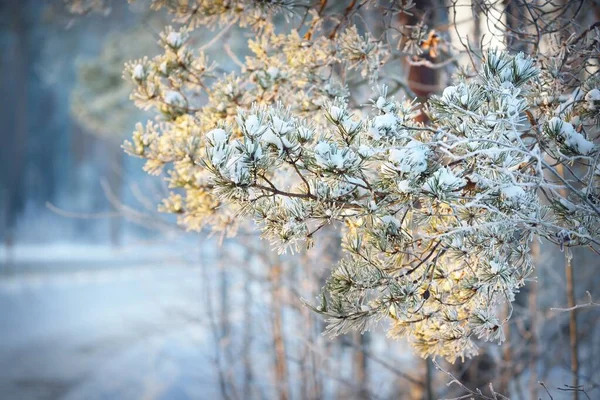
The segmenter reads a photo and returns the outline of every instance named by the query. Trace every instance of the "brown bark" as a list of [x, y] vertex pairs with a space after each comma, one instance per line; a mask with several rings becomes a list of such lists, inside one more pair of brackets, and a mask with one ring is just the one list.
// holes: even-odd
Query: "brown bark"
[[[579, 384], [579, 368], [578, 349], [577, 326], [577, 309], [572, 309], [569, 313], [569, 334], [571, 371], [572, 375], [573, 399], [578, 400], [579, 396], [578, 390]], [[572, 264], [572, 253], [568, 245], [565, 250], [565, 271], [566, 287], [567, 303], [569, 308], [576, 306], [574, 284], [574, 274]], [[557, 165], [557, 171], [564, 179], [565, 175], [563, 165]], [[568, 194], [568, 190], [565, 188], [561, 190], [561, 194], [565, 199]]]
[[271, 310], [273, 333], [273, 343], [275, 350], [274, 354], [275, 358], [274, 361], [276, 384], [279, 400], [287, 400], [289, 397], [289, 389], [286, 351], [284, 338], [282, 313], [283, 309], [281, 276], [282, 268], [281, 264], [274, 262], [270, 267], [270, 272], [269, 277], [272, 288]]
[[[512, 365], [513, 361], [513, 357], [511, 345], [511, 327], [509, 323], [506, 323], [503, 328], [505, 333], [506, 341], [503, 345], [502, 367], [501, 371], [500, 384], [499, 392], [508, 397], [510, 397], [510, 384], [513, 374], [513, 370]], [[510, 313], [510, 309], [508, 303], [505, 307], [505, 317]]]
[[568, 306], [569, 308], [573, 308], [569, 314], [569, 333], [571, 360], [572, 384], [573, 390], [573, 399], [578, 400], [579, 396], [578, 387], [579, 389], [579, 370], [578, 347], [577, 322], [577, 310], [574, 308], [576, 304], [575, 298], [573, 270], [572, 263], [572, 255], [570, 250], [568, 247], [565, 252], [566, 256], [565, 272], [566, 280], [566, 286]]
[[[529, 352], [530, 350], [529, 363], [529, 386], [530, 398], [534, 399], [537, 398], [538, 388], [538, 382], [537, 369], [538, 357], [537, 316], [538, 282], [532, 282], [529, 287], [529, 302], [530, 326], [529, 331], [530, 337]], [[534, 261], [536, 261], [539, 256], [539, 242], [534, 240], [531, 250]]]
[[367, 333], [363, 334], [359, 332], [354, 332], [354, 342], [355, 342], [353, 362], [353, 370], [354, 376], [353, 381], [357, 384], [360, 399], [368, 398], [368, 386], [367, 363], [367, 359], [364, 348], [368, 343]]
[[425, 383], [425, 389], [426, 389], [424, 398], [427, 400], [434, 400], [435, 396], [433, 385], [433, 374], [434, 368], [431, 359], [429, 357], [423, 361], [425, 361], [426, 378]]
[[[408, 60], [404, 60], [404, 66], [407, 71], [407, 85], [412, 92], [422, 100], [426, 100], [430, 96], [436, 92], [439, 82], [439, 73], [437, 69], [433, 69], [426, 65], [411, 65]], [[425, 11], [433, 9], [430, 1], [424, 1], [418, 3], [417, 7], [414, 11], [412, 16], [405, 13], [400, 14], [400, 20], [402, 25], [416, 25], [425, 15]], [[428, 23], [435, 22], [435, 16], [431, 11], [427, 15]], [[426, 122], [427, 118], [424, 114], [420, 114], [417, 119], [421, 122]], [[429, 54], [423, 54], [421, 57], [430, 61], [434, 61]]]

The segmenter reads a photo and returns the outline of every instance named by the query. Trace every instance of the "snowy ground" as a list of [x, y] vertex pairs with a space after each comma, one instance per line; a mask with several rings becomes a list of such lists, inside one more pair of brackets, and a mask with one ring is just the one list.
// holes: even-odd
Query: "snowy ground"
[[[173, 245], [161, 246], [146, 243], [115, 250], [108, 247], [84, 246], [19, 246], [9, 253], [0, 248], [0, 399], [36, 400], [57, 399], [222, 399], [215, 360], [220, 344], [213, 334], [206, 309], [207, 295], [211, 288], [215, 310], [219, 305], [219, 253], [214, 243], [210, 242], [202, 246], [186, 244], [178, 250]], [[253, 395], [239, 398], [273, 398], [272, 378], [269, 374], [273, 357], [268, 308], [262, 300], [261, 287], [254, 291], [252, 366], [258, 387]], [[398, 369], [420, 378], [419, 365], [401, 343], [391, 342], [381, 335], [371, 341], [371, 352]], [[398, 388], [404, 388], [407, 383], [375, 363], [369, 366], [371, 387], [386, 398]], [[329, 370], [340, 374], [330, 380], [327, 398], [338, 397], [334, 384], [349, 378], [352, 352], [333, 356]], [[231, 332], [243, 332], [240, 305], [243, 281], [229, 280], [231, 288]], [[242, 341], [239, 334], [232, 340], [233, 358], [232, 375], [227, 379], [240, 380], [243, 363], [239, 356]], [[295, 343], [300, 346], [306, 341], [305, 332], [288, 332], [288, 344]], [[553, 390], [554, 400], [570, 398], [569, 394]], [[559, 373], [548, 382], [566, 382], [568, 377]], [[293, 319], [286, 315], [287, 326], [294, 331]], [[319, 336], [319, 350], [326, 340]]]
[[[19, 246], [8, 251], [0, 247], [0, 372], [0, 399], [205, 399], [222, 398], [215, 358], [224, 344], [222, 338], [215, 337], [207, 309], [207, 298], [212, 298], [213, 315], [219, 310], [222, 251], [213, 241], [200, 245], [187, 243], [181, 246], [144, 244], [115, 250], [108, 247], [60, 245], [46, 246]], [[273, 353], [268, 302], [264, 300], [264, 286], [251, 286], [253, 300], [251, 313], [253, 317], [251, 358], [254, 381], [251, 395], [239, 394], [233, 398], [272, 398], [274, 394], [272, 371]], [[242, 267], [230, 273], [228, 298], [230, 303], [228, 315], [232, 338], [226, 339], [232, 356], [226, 379], [240, 383], [245, 366], [242, 358], [244, 323], [240, 303], [244, 301], [244, 275]], [[352, 352], [351, 348], [327, 361], [336, 375], [325, 384], [326, 398], [336, 397], [336, 386], [351, 375]], [[310, 346], [322, 353], [330, 341], [320, 336], [310, 339], [295, 326], [294, 317], [286, 313], [286, 333], [291, 356], [309, 340], [316, 340]], [[374, 367], [371, 384], [382, 393], [397, 386], [388, 370]], [[392, 348], [387, 340], [372, 342], [372, 350], [383, 358]], [[397, 368], [407, 360], [401, 349], [395, 351], [400, 357], [389, 362]], [[302, 384], [298, 378], [289, 376], [295, 388]], [[299, 374], [291, 363], [290, 374]]]
[[[146, 253], [145, 259], [136, 258], [130, 253], [117, 253], [107, 248], [90, 247], [76, 249], [57, 246], [50, 248], [18, 247], [12, 256], [12, 265], [0, 264], [0, 319], [2, 323], [0, 330], [0, 399], [102, 399], [167, 398], [171, 399], [198, 398], [213, 398], [218, 397], [212, 368], [205, 368], [212, 354], [202, 350], [211, 348], [211, 340], [200, 324], [193, 324], [180, 316], [179, 310], [190, 309], [197, 305], [201, 282], [199, 267], [181, 260], [165, 262], [158, 248]], [[6, 260], [4, 250], [0, 255], [0, 260]]]

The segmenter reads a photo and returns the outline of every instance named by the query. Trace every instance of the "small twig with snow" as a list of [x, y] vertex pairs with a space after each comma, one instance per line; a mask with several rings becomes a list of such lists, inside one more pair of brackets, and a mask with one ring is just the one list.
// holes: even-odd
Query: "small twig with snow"
[[552, 311], [565, 312], [567, 312], [582, 308], [600, 306], [600, 303], [597, 303], [593, 302], [592, 296], [590, 292], [586, 291], [589, 300], [587, 303], [583, 304], [579, 304], [572, 307], [566, 308], [551, 308]]

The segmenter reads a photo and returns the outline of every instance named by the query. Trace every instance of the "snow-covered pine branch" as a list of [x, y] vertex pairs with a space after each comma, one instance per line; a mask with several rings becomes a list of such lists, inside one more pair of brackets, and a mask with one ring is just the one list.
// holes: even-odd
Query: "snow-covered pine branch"
[[[219, 230], [233, 229], [241, 214], [254, 219], [263, 234], [281, 252], [312, 246], [323, 226], [332, 225], [343, 230], [345, 258], [335, 267], [325, 287], [320, 306], [311, 306], [328, 319], [328, 332], [335, 335], [355, 329], [363, 331], [385, 320], [391, 337], [406, 337], [420, 355], [439, 355], [451, 360], [476, 353], [476, 339], [502, 342], [505, 318], [498, 315], [499, 305], [511, 303], [533, 269], [529, 246], [534, 237], [543, 237], [559, 245], [599, 246], [598, 153], [595, 143], [599, 118], [597, 85], [590, 79], [555, 108], [555, 89], [547, 85], [548, 65], [523, 55], [491, 50], [485, 52], [476, 75], [460, 77], [421, 108], [418, 103], [390, 96], [381, 71], [396, 45], [366, 32], [362, 35], [344, 16], [329, 34], [320, 14], [313, 9], [304, 16], [305, 30], [276, 34], [269, 18], [278, 6], [292, 6], [292, 2], [273, 2], [273, 7], [255, 8], [262, 18], [259, 26], [234, 16], [221, 22], [221, 16], [199, 13], [199, 25], [236, 21], [259, 32], [248, 44], [253, 54], [245, 59], [241, 72], [222, 76], [202, 52], [195, 52], [187, 41], [187, 29], [168, 29], [160, 36], [165, 54], [128, 63], [124, 75], [134, 86], [132, 97], [139, 107], [158, 110], [162, 119], [137, 128], [132, 141], [124, 144], [128, 153], [147, 159], [146, 169], [155, 174], [166, 168], [173, 193], [164, 201], [163, 210], [178, 214], [183, 225], [198, 230], [208, 224]], [[372, 101], [363, 107], [355, 99], [359, 90], [377, 83]], [[568, 178], [556, 171], [559, 165], [571, 172]], [[360, 84], [348, 88], [350, 75]], [[227, 9], [226, 16], [238, 9]]]

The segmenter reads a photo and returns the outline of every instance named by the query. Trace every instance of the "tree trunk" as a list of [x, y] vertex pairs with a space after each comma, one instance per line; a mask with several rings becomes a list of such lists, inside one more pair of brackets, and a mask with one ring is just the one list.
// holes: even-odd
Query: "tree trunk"
[[[530, 336], [529, 353], [529, 386], [530, 398], [537, 399], [538, 388], [539, 384], [537, 382], [538, 378], [537, 373], [538, 353], [537, 320], [538, 282], [531, 282], [529, 288], [529, 301], [530, 327], [529, 332]], [[539, 254], [539, 242], [534, 240], [531, 250], [534, 261], [537, 261]]]
[[[573, 395], [573, 400], [578, 400], [579, 378], [578, 340], [577, 333], [577, 309], [572, 309], [569, 314], [569, 334], [570, 342], [571, 364], [571, 371], [573, 375], [572, 379]], [[567, 247], [565, 251], [566, 257], [565, 272], [568, 307], [572, 308], [576, 306], [575, 296], [573, 271], [572, 262], [572, 254], [570, 248]]]
[[7, 265], [12, 262], [10, 254], [14, 241], [14, 233], [17, 217], [23, 208], [26, 200], [26, 190], [25, 181], [28, 129], [28, 101], [29, 79], [28, 41], [29, 35], [27, 27], [27, 1], [12, 1], [3, 9], [11, 15], [8, 36], [14, 36], [15, 40], [10, 42], [9, 48], [2, 48], [3, 54], [3, 59], [0, 63], [2, 75], [10, 79], [4, 79], [0, 86], [5, 94], [3, 106], [8, 107], [8, 111], [0, 115], [3, 129], [10, 133], [3, 136], [4, 142], [0, 149], [0, 190], [5, 191], [0, 193], [5, 216], [0, 215], [4, 240], [7, 250]]
[[244, 287], [244, 304], [243, 308], [244, 318], [243, 316], [244, 324], [243, 344], [244, 370], [243, 393], [251, 397], [252, 383], [253, 379], [252, 362], [251, 349], [252, 351], [252, 310], [251, 306], [252, 302], [252, 296], [250, 284], [250, 274], [246, 272]]
[[368, 344], [368, 340], [367, 333], [363, 334], [359, 332], [354, 332], [354, 337], [353, 339], [355, 343], [354, 353], [353, 372], [354, 376], [353, 380], [359, 389], [358, 398], [363, 399], [368, 398], [368, 384], [367, 363], [367, 359], [365, 353], [365, 348]]
[[[503, 350], [502, 363], [499, 392], [506, 396], [510, 398], [510, 383], [513, 376], [513, 367], [512, 369], [513, 358], [511, 344], [511, 328], [510, 323], [506, 323], [503, 328], [505, 332], [506, 341], [503, 345]], [[510, 305], [506, 304], [504, 312], [507, 318], [510, 311]]]
[[425, 400], [434, 400], [435, 396], [433, 385], [433, 374], [434, 368], [430, 357], [425, 359], [425, 368], [426, 372], [425, 377]]
[[[577, 333], [577, 310], [574, 309], [569, 312], [569, 334], [570, 352], [572, 380], [571, 386], [573, 387], [573, 399], [578, 400], [579, 376], [578, 342]], [[566, 287], [567, 303], [569, 308], [576, 306], [574, 283], [574, 274], [572, 266], [572, 254], [571, 249], [567, 246], [565, 249], [565, 271]], [[562, 165], [558, 165], [556, 168], [561, 177], [565, 177], [564, 169]], [[565, 198], [567, 198], [568, 192], [566, 188], [561, 189], [561, 195]]]
[[[108, 184], [115, 199], [121, 203], [123, 203], [123, 167], [125, 155], [120, 146], [115, 146], [111, 143], [109, 151], [110, 155], [109, 163]], [[111, 245], [117, 247], [121, 244], [123, 220], [121, 216], [118, 217], [110, 218], [110, 232], [109, 236]]]
[[275, 350], [275, 357], [274, 361], [276, 384], [279, 400], [287, 400], [289, 397], [289, 390], [286, 353], [283, 326], [283, 315], [281, 275], [282, 268], [281, 264], [277, 262], [273, 262], [270, 266], [270, 272], [269, 277], [272, 292], [271, 303], [271, 310], [273, 334], [273, 342]]

